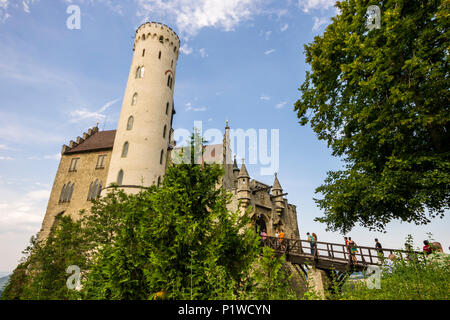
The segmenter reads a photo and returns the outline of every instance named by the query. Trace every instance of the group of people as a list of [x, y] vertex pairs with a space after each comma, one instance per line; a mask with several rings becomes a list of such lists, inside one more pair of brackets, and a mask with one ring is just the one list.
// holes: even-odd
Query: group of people
[[[345, 245], [346, 249], [349, 254], [351, 258], [353, 263], [357, 263], [356, 255], [358, 251], [357, 246], [354, 240], [350, 237], [344, 237]], [[423, 251], [427, 256], [435, 251], [439, 251], [443, 252], [442, 248], [438, 242], [431, 244], [426, 240], [422, 243], [424, 243]], [[319, 255], [317, 248], [317, 235], [314, 233], [311, 234], [307, 231], [307, 240], [310, 244], [311, 249], [311, 253], [314, 257]], [[383, 262], [384, 258], [383, 247], [377, 238], [375, 238], [375, 248], [377, 252], [379, 260]], [[285, 235], [283, 230], [276, 229], [275, 236], [278, 240], [278, 245], [282, 245]], [[260, 234], [263, 244], [267, 238], [266, 230], [261, 230]], [[406, 245], [408, 250], [408, 245], [404, 244]]]
[[[275, 236], [278, 240], [278, 243], [280, 246], [283, 242], [285, 236], [285, 232], [284, 234], [283, 230], [276, 229]], [[262, 242], [265, 242], [266, 238], [267, 240], [267, 235], [266, 230], [263, 229], [260, 233], [261, 238]]]

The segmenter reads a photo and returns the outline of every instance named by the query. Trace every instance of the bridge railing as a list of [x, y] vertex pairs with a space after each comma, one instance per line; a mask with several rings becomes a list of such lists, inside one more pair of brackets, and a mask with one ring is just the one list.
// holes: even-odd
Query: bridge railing
[[279, 252], [290, 254], [295, 254], [305, 256], [309, 256], [314, 259], [328, 259], [345, 263], [353, 264], [376, 265], [382, 263], [383, 260], [388, 258], [390, 254], [396, 254], [403, 258], [407, 259], [413, 254], [423, 255], [422, 252], [409, 251], [387, 248], [378, 249], [373, 247], [359, 246], [355, 246], [356, 250], [352, 256], [352, 246], [343, 244], [324, 242], [316, 242], [313, 246], [309, 240], [293, 239], [278, 239], [280, 238], [266, 236], [261, 238], [263, 243]]

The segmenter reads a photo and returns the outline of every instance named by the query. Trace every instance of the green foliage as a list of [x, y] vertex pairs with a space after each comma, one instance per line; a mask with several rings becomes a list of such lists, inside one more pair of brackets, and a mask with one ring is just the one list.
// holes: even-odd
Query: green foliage
[[448, 300], [450, 291], [450, 256], [443, 254], [434, 254], [424, 259], [418, 257], [410, 260], [399, 258], [395, 260], [392, 273], [384, 272], [381, 278], [381, 289], [369, 289], [364, 281], [347, 282], [339, 294], [333, 296], [333, 299], [348, 300]]
[[[111, 188], [106, 196], [95, 200], [89, 214], [82, 213], [82, 219], [76, 223], [67, 217], [59, 218], [46, 243], [38, 243], [33, 239], [22, 264], [14, 271], [5, 299], [120, 299], [144, 300], [151, 299], [241, 299], [247, 298], [282, 299], [294, 297], [288, 287], [288, 276], [281, 268], [282, 262], [266, 247], [261, 257], [260, 239], [253, 229], [248, 213], [230, 212], [227, 207], [231, 201], [231, 195], [220, 185], [224, 170], [218, 165], [194, 164], [195, 149], [191, 147], [192, 161], [171, 166], [167, 170], [162, 185], [143, 188], [138, 194], [126, 194], [116, 187]], [[69, 265], [78, 265], [82, 272], [82, 288], [79, 292], [68, 290], [66, 286], [68, 275], [64, 272]], [[199, 142], [193, 135], [192, 145]]]
[[2, 295], [2, 299], [7, 300], [15, 300], [19, 299], [32, 300], [51, 300], [56, 299], [60, 300], [73, 299], [77, 296], [77, 292], [67, 289], [66, 282], [69, 275], [65, 272], [70, 265], [76, 265], [83, 269], [87, 266], [84, 254], [85, 249], [85, 244], [81, 227], [81, 222], [75, 222], [69, 217], [57, 217], [49, 236], [45, 243], [37, 241], [36, 237], [32, 237], [30, 241], [30, 245], [23, 251], [24, 257], [19, 265], [14, 271], [9, 282]]
[[[366, 279], [356, 280], [347, 280], [340, 290], [335, 290], [327, 295], [329, 299], [344, 300], [448, 300], [450, 291], [450, 255], [437, 252], [427, 256], [418, 251], [412, 251], [413, 238], [409, 234], [405, 244], [406, 250], [410, 253], [404, 254], [397, 253], [394, 262], [386, 258], [381, 268], [380, 289], [375, 288], [371, 289], [367, 286]], [[335, 285], [337, 281], [332, 281]]]
[[[326, 223], [329, 230], [347, 232], [357, 223], [372, 229], [382, 230], [389, 221], [397, 219], [418, 224], [428, 223], [431, 218], [443, 215], [450, 205], [450, 105], [448, 51], [450, 2], [446, 0], [422, 1], [404, 1], [392, 0], [380, 2], [353, 0], [344, 0], [337, 3], [340, 13], [333, 18], [323, 35], [315, 37], [313, 42], [305, 46], [306, 60], [312, 67], [301, 87], [302, 96], [295, 106], [301, 125], [311, 124], [319, 139], [327, 141], [335, 156], [342, 157], [346, 165], [344, 170], [329, 172], [324, 184], [315, 190], [324, 197], [315, 201], [325, 212], [325, 216], [315, 220]], [[367, 7], [373, 4], [381, 7], [381, 28], [368, 31], [365, 27]]]
[[258, 300], [287, 300], [296, 299], [296, 295], [289, 283], [290, 275], [284, 266], [285, 258], [283, 257], [278, 258], [275, 253], [274, 250], [268, 247], [263, 247], [262, 253], [255, 264], [255, 268], [251, 273], [248, 280], [246, 282], [246, 286], [241, 295], [241, 299]]

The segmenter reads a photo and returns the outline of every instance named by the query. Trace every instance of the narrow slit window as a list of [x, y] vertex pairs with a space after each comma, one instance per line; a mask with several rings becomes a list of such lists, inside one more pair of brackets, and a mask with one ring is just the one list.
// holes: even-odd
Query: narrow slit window
[[134, 117], [132, 116], [130, 116], [127, 123], [127, 130], [132, 130], [134, 122]]
[[161, 150], [160, 161], [161, 166], [163, 163], [164, 150]]
[[126, 141], [123, 146], [122, 157], [122, 158], [126, 158], [128, 153], [129, 145], [128, 141], [127, 143]]
[[159, 52], [159, 54], [158, 58], [161, 59], [162, 54], [160, 50]]
[[139, 66], [136, 71], [136, 75], [135, 78], [138, 79], [140, 77], [141, 69]]
[[138, 95], [136, 92], [133, 96], [132, 100], [132, 104], [130, 105], [135, 106], [137, 103], [137, 99]]
[[167, 125], [165, 125], [163, 131], [163, 137], [165, 140], [166, 137]]
[[118, 174], [117, 184], [120, 186], [122, 186], [123, 182], [124, 173], [123, 170], [120, 170]]
[[167, 102], [166, 107], [166, 113], [165, 111], [166, 115], [168, 115], [169, 107], [169, 102]]

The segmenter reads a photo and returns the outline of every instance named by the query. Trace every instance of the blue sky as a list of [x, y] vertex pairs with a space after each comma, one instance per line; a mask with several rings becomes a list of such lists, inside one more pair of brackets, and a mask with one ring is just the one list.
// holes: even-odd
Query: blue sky
[[[175, 88], [175, 109], [174, 128], [192, 128], [194, 121], [203, 121], [204, 130], [211, 128], [223, 129], [227, 118], [232, 128], [280, 129], [280, 159], [279, 178], [290, 202], [296, 205], [301, 235], [315, 231], [322, 241], [342, 242], [342, 235], [334, 233], [326, 233], [323, 225], [313, 222], [314, 217], [323, 215], [313, 202], [315, 188], [322, 184], [327, 171], [340, 168], [342, 162], [334, 158], [324, 142], [319, 142], [309, 127], [300, 127], [292, 106], [299, 97], [298, 88], [304, 79], [308, 67], [304, 61], [303, 46], [322, 32], [336, 11], [331, 0], [300, 0], [296, 1], [264, 0], [124, 0], [0, 0], [0, 273], [12, 271], [32, 235], [40, 229], [57, 166], [62, 144], [67, 143], [100, 121], [100, 129], [116, 129], [131, 61], [133, 40], [136, 28], [145, 21], [160, 21], [172, 27], [182, 39], [182, 51], [178, 61]], [[371, 245], [377, 236], [385, 247], [400, 247], [408, 233], [414, 234], [418, 246], [429, 231], [447, 249], [450, 241], [448, 217], [426, 226], [393, 223], [388, 226], [386, 234], [370, 232], [362, 228], [356, 228], [350, 234], [359, 245]], [[81, 30], [69, 30], [66, 26], [67, 8], [72, 3], [81, 8]], [[274, 177], [259, 175], [259, 165], [248, 165], [251, 177], [271, 185]]]

